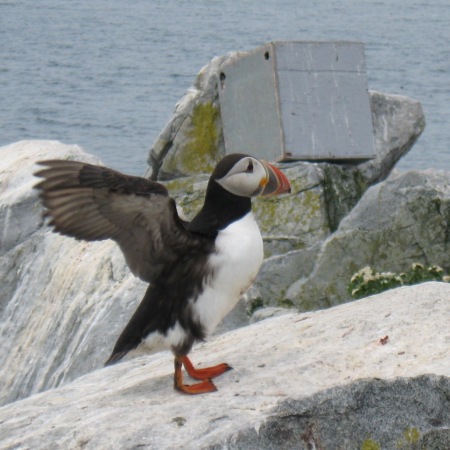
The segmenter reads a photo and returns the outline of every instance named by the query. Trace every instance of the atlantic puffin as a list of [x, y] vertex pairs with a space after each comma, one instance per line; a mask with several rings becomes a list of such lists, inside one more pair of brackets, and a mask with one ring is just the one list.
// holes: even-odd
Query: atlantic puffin
[[[129, 176], [108, 168], [76, 161], [62, 160], [50, 160], [38, 162], [43, 167], [35, 175], [43, 179], [36, 186], [45, 209], [44, 214], [55, 232], [81, 240], [92, 241], [112, 239], [118, 244], [132, 273], [150, 284], [142, 301], [119, 337], [105, 365], [114, 364], [127, 355], [171, 349], [174, 355], [174, 389], [187, 394], [197, 394], [215, 391], [216, 387], [211, 379], [231, 369], [226, 363], [207, 368], [196, 369], [187, 356], [195, 342], [203, 341], [234, 306], [253, 281], [263, 261], [263, 243], [260, 231], [251, 211], [251, 197], [290, 193], [290, 184], [285, 175], [273, 165], [245, 154], [231, 154], [224, 157], [216, 166], [208, 182], [203, 206], [191, 222], [185, 221], [178, 214], [175, 202], [164, 185], [141, 177]], [[188, 385], [183, 382], [182, 365], [190, 376], [200, 382]]]

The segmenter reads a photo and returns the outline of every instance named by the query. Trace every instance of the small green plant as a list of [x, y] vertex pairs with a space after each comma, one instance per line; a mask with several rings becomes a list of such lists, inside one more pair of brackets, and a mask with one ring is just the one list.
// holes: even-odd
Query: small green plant
[[247, 307], [247, 314], [248, 316], [252, 316], [252, 315], [256, 310], [264, 308], [264, 304], [262, 299], [258, 297], [254, 299], [253, 299]]
[[348, 288], [349, 292], [353, 299], [358, 299], [404, 285], [411, 285], [421, 283], [427, 281], [439, 281], [450, 282], [450, 277], [445, 275], [443, 269], [437, 265], [426, 267], [418, 263], [413, 263], [409, 271], [398, 274], [390, 272], [378, 272], [369, 266], [365, 267], [354, 274], [351, 279]]

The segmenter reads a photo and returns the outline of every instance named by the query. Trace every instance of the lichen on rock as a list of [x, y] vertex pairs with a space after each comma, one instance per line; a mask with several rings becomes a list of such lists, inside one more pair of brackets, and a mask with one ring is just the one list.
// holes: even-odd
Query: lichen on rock
[[[176, 173], [184, 175], [183, 176], [201, 173], [210, 173], [220, 159], [219, 142], [221, 135], [220, 116], [218, 106], [214, 105], [211, 101], [204, 103], [199, 103], [195, 105], [189, 118], [178, 132], [184, 135], [184, 143], [181, 150], [172, 152], [164, 159], [161, 168], [162, 172], [167, 173]], [[176, 138], [180, 139], [179, 134]]]

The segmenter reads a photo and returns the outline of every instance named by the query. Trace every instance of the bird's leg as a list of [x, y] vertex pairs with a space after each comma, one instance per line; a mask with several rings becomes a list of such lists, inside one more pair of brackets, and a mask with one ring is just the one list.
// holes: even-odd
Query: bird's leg
[[212, 392], [216, 391], [217, 389], [214, 384], [210, 379], [203, 380], [202, 382], [191, 385], [187, 385], [183, 384], [182, 368], [183, 362], [183, 356], [175, 356], [174, 363], [175, 368], [174, 379], [174, 388], [177, 390], [187, 394], [198, 394]]
[[225, 363], [210, 367], [199, 369], [195, 368], [190, 360], [187, 356], [182, 356], [181, 361], [190, 377], [199, 380], [205, 380], [216, 377], [222, 374], [227, 371], [232, 370], [232, 367]]

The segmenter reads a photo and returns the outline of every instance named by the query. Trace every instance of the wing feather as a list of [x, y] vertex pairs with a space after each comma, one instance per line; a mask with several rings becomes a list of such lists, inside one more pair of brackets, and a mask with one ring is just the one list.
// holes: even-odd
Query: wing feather
[[49, 224], [59, 233], [79, 239], [91, 241], [111, 238], [118, 243], [132, 272], [145, 281], [154, 282], [160, 276], [164, 269], [179, 257], [180, 253], [199, 246], [203, 238], [188, 231], [177, 214], [175, 202], [168, 194], [167, 189], [162, 185], [144, 178], [128, 176], [107, 168], [75, 161], [57, 160], [50, 160], [37, 163], [45, 167], [35, 174], [42, 179], [36, 186], [46, 210], [44, 215], [50, 218]]

